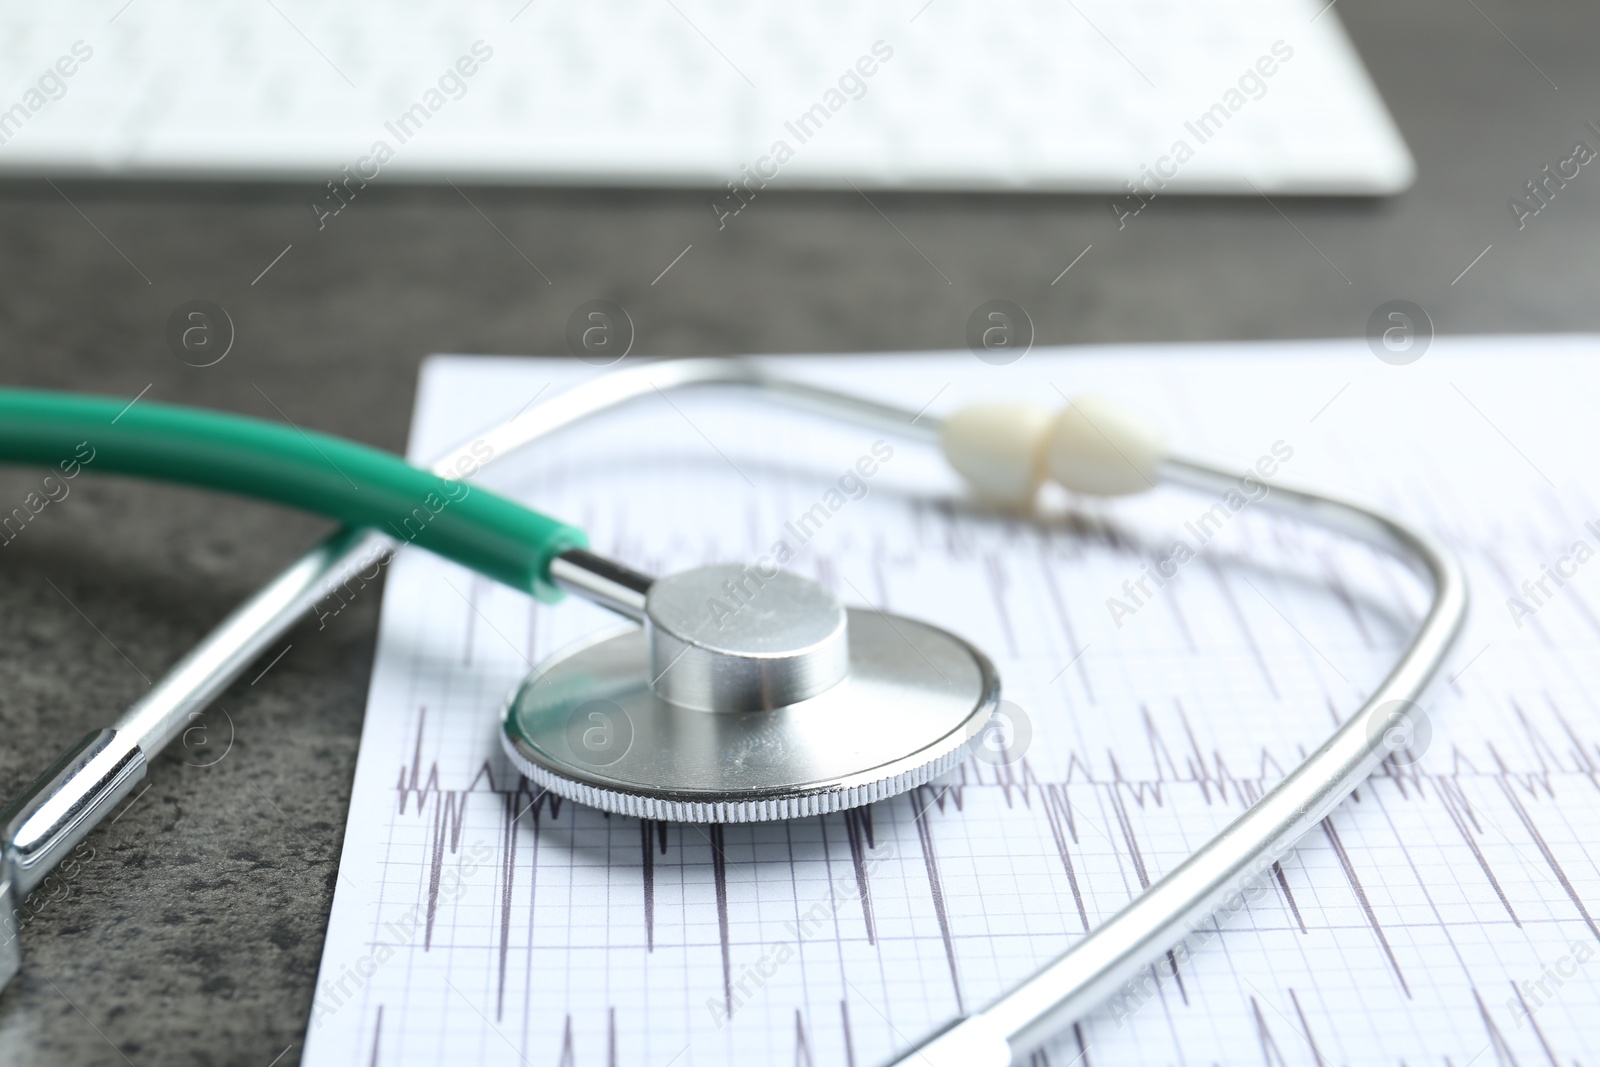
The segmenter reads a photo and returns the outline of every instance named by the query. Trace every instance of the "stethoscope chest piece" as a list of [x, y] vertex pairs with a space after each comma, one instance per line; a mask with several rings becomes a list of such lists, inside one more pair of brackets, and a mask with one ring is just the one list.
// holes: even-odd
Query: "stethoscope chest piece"
[[596, 638], [554, 655], [523, 682], [503, 715], [503, 742], [514, 765], [533, 782], [559, 795], [614, 813], [681, 822], [746, 822], [800, 817], [854, 807], [909, 790], [956, 766], [999, 702], [999, 679], [987, 658], [962, 639], [928, 624], [867, 609], [847, 609], [823, 586], [787, 572], [719, 564], [657, 579], [646, 596], [643, 627]]

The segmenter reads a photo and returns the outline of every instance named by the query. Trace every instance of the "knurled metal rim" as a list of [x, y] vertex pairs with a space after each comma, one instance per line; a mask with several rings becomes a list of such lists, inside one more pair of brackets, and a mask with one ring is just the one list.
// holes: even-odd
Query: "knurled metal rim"
[[502, 730], [501, 737], [506, 752], [515, 767], [532, 782], [560, 796], [610, 813], [660, 821], [692, 823], [740, 823], [784, 820], [827, 814], [866, 805], [904, 793], [953, 769], [966, 757], [968, 739], [957, 735], [955, 747], [918, 767], [862, 784], [829, 787], [809, 792], [793, 792], [785, 795], [732, 800], [709, 800], [670, 795], [652, 796], [597, 786], [562, 776], [529, 760], [518, 751], [515, 740]]

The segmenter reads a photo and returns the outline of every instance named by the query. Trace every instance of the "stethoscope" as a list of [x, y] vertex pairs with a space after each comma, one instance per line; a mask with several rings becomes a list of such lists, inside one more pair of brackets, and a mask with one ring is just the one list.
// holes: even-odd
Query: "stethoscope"
[[[90, 733], [0, 813], [0, 913], [9, 919], [26, 896], [144, 778], [149, 760], [317, 602], [410, 541], [545, 600], [573, 592], [639, 624], [559, 652], [534, 670], [504, 708], [501, 741], [513, 765], [539, 787], [609, 812], [690, 823], [789, 819], [864, 805], [931, 781], [962, 761], [999, 706], [1000, 682], [992, 663], [965, 639], [923, 622], [841, 603], [827, 588], [766, 561], [703, 567], [654, 579], [589, 551], [583, 532], [469, 483], [479, 467], [595, 414], [672, 390], [700, 386], [737, 387], [844, 421], [938, 445], [980, 497], [1012, 510], [1025, 507], [1046, 478], [1080, 494], [1119, 495], [1170, 484], [1222, 499], [1238, 485], [1237, 472], [1169, 451], [1158, 428], [1107, 400], [1082, 397], [1057, 413], [1021, 404], [976, 405], [943, 419], [773, 375], [749, 361], [697, 359], [646, 363], [599, 376], [526, 410], [421, 470], [386, 452], [288, 426], [174, 406], [41, 392], [0, 391], [0, 461], [138, 475], [232, 491], [314, 510], [346, 523], [229, 615], [111, 727]], [[1363, 706], [1293, 772], [1193, 855], [1041, 971], [980, 1012], [958, 1020], [896, 1062], [970, 1067], [1012, 1064], [1108, 999], [1138, 995], [1141, 974], [1257, 893], [1273, 864], [1407, 738], [1417, 700], [1449, 652], [1466, 614], [1467, 590], [1458, 563], [1434, 538], [1374, 509], [1265, 478], [1258, 505], [1366, 542], [1408, 563], [1432, 588], [1432, 602], [1409, 647]], [[0, 947], [0, 986], [21, 966], [15, 928]]]

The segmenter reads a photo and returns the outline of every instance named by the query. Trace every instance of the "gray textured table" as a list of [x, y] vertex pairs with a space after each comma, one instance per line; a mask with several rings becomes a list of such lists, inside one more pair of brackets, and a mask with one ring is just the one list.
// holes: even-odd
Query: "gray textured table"
[[[148, 396], [282, 418], [398, 450], [405, 440], [418, 361], [430, 351], [560, 353], [568, 313], [596, 296], [624, 304], [637, 324], [639, 354], [955, 348], [977, 303], [1002, 296], [1029, 309], [1042, 343], [1359, 335], [1377, 304], [1404, 297], [1426, 308], [1440, 332], [1595, 330], [1600, 176], [1586, 168], [1519, 232], [1506, 201], [1570, 150], [1600, 116], [1600, 9], [1568, 0], [1546, 3], [1344, 0], [1338, 7], [1420, 163], [1417, 187], [1391, 202], [1161, 198], [1119, 231], [1104, 197], [874, 195], [892, 225], [857, 194], [764, 194], [719, 233], [705, 193], [371, 187], [319, 233], [303, 186], [0, 182], [0, 364], [8, 383]], [[145, 792], [91, 844], [60, 899], [33, 903], [22, 974], [0, 998], [0, 1063], [267, 1064], [297, 1061], [333, 888], [374, 640], [377, 598], [368, 598], [318, 632], [305, 626], [258, 684], [238, 683], [190, 747], [156, 760]], [[85, 730], [107, 723], [214, 622], [327, 528], [287, 510], [86, 475], [0, 551], [0, 788], [9, 793]], [[220, 302], [238, 325], [234, 351], [211, 368], [190, 368], [169, 354], [163, 327], [174, 306], [193, 297]], [[38, 481], [34, 471], [0, 469], [0, 511], [9, 511]], [[1050, 282], [1089, 243], [1094, 248], [1054, 287]], [[689, 243], [694, 246], [655, 286], [650, 282]]]

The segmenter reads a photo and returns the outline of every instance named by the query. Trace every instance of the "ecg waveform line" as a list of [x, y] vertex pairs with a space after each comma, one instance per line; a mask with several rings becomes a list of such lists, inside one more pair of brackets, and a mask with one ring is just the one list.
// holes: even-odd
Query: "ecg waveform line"
[[[1006, 806], [1038, 807], [1049, 824], [1063, 873], [1070, 885], [1082, 933], [1091, 929], [1071, 854], [1082, 842], [1080, 826], [1086, 816], [1068, 797], [1072, 785], [1086, 786], [1103, 799], [1110, 821], [1095, 831], [1131, 866], [1140, 892], [1151, 883], [1133, 811], [1166, 808], [1172, 786], [1197, 789], [1205, 805], [1228, 804], [1232, 815], [1254, 801], [1266, 779], [1234, 779], [1190, 760], [1184, 773], [1136, 783], [1118, 775], [1108, 780], [1041, 782], [1025, 758], [1012, 767], [991, 767], [976, 760], [963, 763], [950, 783], [916, 789], [907, 796], [926, 877], [925, 890], [936, 919], [957, 1010], [965, 1010], [956, 943], [944, 904], [945, 887], [939, 871], [935, 814], [960, 814], [970, 790], [998, 791]], [[541, 830], [573, 810], [570, 804], [521, 778], [487, 763], [458, 788], [442, 788], [438, 763], [421, 766], [427, 710], [419, 708], [411, 762], [399, 766], [395, 794], [396, 813], [425, 820], [430, 828], [425, 952], [431, 949], [444, 855], [459, 853], [466, 806], [475, 796], [497, 808], [503, 819], [504, 860], [499, 874], [497, 1019], [503, 1019], [506, 971], [514, 922], [532, 920], [513, 911], [515, 878], [537, 879]], [[1488, 832], [1479, 809], [1461, 790], [1462, 773], [1428, 774], [1390, 761], [1353, 798], [1353, 804], [1372, 803], [1377, 789], [1386, 786], [1400, 803], [1438, 802], [1513, 925], [1523, 925], [1477, 841]], [[1581, 743], [1567, 725], [1575, 763], [1533, 776], [1468, 771], [1466, 776], [1491, 780], [1581, 919], [1600, 942], [1600, 931], [1522, 799], [1555, 798], [1552, 775], [1581, 779], [1600, 790]], [[723, 995], [730, 1008], [734, 1000], [725, 827], [713, 824], [700, 836], [678, 827], [679, 865], [709, 861], [713, 874]], [[841, 827], [858, 893], [859, 919], [867, 942], [876, 944], [871, 905], [873, 888], [865, 857], [872, 846], [872, 808], [816, 818], [821, 825]], [[1333, 820], [1324, 820], [1320, 829], [1402, 994], [1412, 1000], [1411, 986]], [[640, 907], [648, 954], [655, 951], [654, 867], [670, 854], [671, 824], [638, 819]], [[1273, 868], [1273, 883], [1285, 912], [1285, 928], [1310, 933], [1281, 863]], [[525, 864], [518, 863], [518, 824], [531, 827], [531, 855]], [[1183, 967], [1169, 954], [1169, 966], [1180, 1001], [1188, 1003]], [[1275, 1040], [1254, 996], [1250, 998], [1264, 1045], [1276, 1049]], [[1144, 723], [1153, 749], [1167, 753], [1166, 744], [1147, 715]], [[1534, 749], [1556, 756], [1554, 748], [1528, 726]], [[571, 1047], [570, 1016], [560, 1060], [577, 1064]], [[809, 1055], [802, 1025], [797, 1030], [796, 1056]], [[1311, 1032], [1297, 1003], [1303, 1033]], [[1083, 764], [1073, 761], [1072, 771], [1081, 774]], [[1178, 772], [1170, 755], [1164, 766]]]
[[[964, 763], [950, 783], [915, 791], [915, 825], [957, 1009], [965, 1009], [956, 950], [946, 912], [930, 809], [961, 808], [967, 790], [983, 787], [999, 789], [1007, 806], [1040, 804], [1047, 813], [1083, 931], [1091, 928], [1069, 849], [1080, 843], [1079, 818], [1065, 792], [1075, 783], [1103, 787], [1113, 822], [1100, 833], [1124, 854], [1143, 890], [1151, 881], [1127, 805], [1164, 807], [1172, 785], [1197, 786], [1203, 805], [1224, 804], [1241, 811], [1284, 773], [1279, 760], [1263, 746], [1253, 776], [1234, 776], [1221, 753], [1203, 753], [1181, 702], [1173, 707], [1183, 740], [1179, 746], [1161, 732], [1148, 705], [1140, 708], [1140, 723], [1156, 777], [1136, 780], [1125, 776], [1113, 753], [1107, 753], [1112, 775], [1098, 778], [1089, 765], [1073, 754], [1061, 782], [1043, 782], [1026, 756], [1014, 765], [994, 767], [975, 761]], [[396, 812], [411, 812], [431, 822], [426, 948], [431, 948], [444, 856], [458, 852], [467, 801], [475, 792], [501, 796], [506, 815], [499, 923], [497, 1017], [502, 1016], [518, 862], [516, 820], [525, 816], [532, 822], [534, 859], [525, 873], [531, 882], [537, 878], [537, 852], [542, 822], [560, 818], [563, 802], [513, 774], [486, 759], [464, 784], [443, 789], [438, 762], [422, 766], [427, 710], [419, 707], [411, 761], [397, 768]], [[1401, 799], [1421, 799], [1428, 790], [1437, 797], [1513, 922], [1521, 926], [1500, 883], [1470, 831], [1483, 832], [1476, 811], [1458, 786], [1462, 776], [1492, 778], [1585, 924], [1600, 938], [1587, 908], [1516, 793], [1553, 797], [1552, 775], [1578, 776], [1600, 789], [1594, 756], [1600, 743], [1582, 741], [1558, 708], [1550, 707], [1561, 729], [1557, 740], [1545, 736], [1519, 707], [1515, 716], [1525, 735], [1524, 750], [1536, 754], [1538, 770], [1513, 773], [1490, 745], [1493, 771], [1484, 771], [1462, 753], [1453, 753], [1454, 770], [1447, 775], [1430, 775], [1391, 759], [1378, 773], [1393, 782]], [[727, 910], [727, 877], [722, 826], [708, 829], [716, 893], [724, 998], [731, 1006], [733, 974]], [[1405, 996], [1411, 997], [1408, 982], [1332, 823], [1324, 823], [1323, 831]], [[642, 903], [648, 950], [654, 950], [654, 856], [668, 854], [668, 825], [640, 822]], [[871, 809], [842, 816], [869, 942], [873, 942], [870, 877], [862, 861], [871, 833]], [[1307, 930], [1281, 866], [1274, 879], [1296, 928]], [[1176, 959], [1171, 961], [1180, 996], [1186, 996]]]

